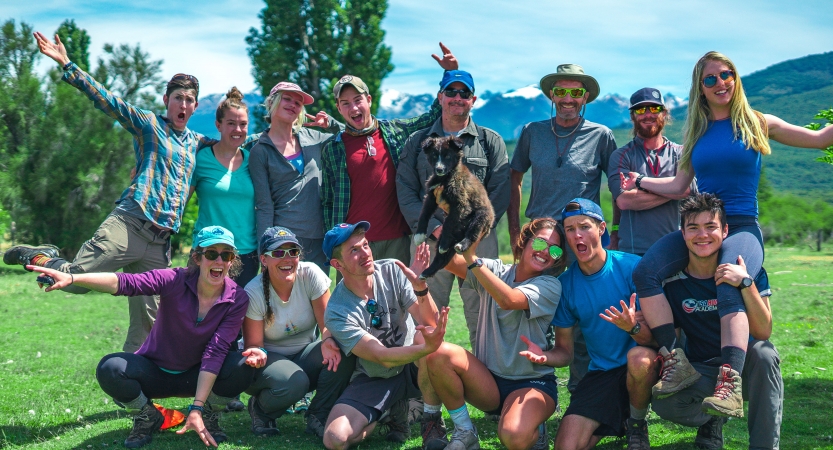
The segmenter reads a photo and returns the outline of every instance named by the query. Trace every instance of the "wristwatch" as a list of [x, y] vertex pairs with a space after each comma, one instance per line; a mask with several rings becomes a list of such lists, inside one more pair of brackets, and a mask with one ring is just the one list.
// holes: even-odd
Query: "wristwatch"
[[741, 280], [740, 286], [739, 284], [739, 289], [742, 290], [749, 287], [753, 284], [753, 279], [749, 277], [746, 277]]
[[628, 333], [633, 336], [638, 334], [641, 330], [641, 326], [639, 322], [636, 323], [636, 324]]
[[478, 258], [474, 260], [475, 261], [466, 268], [469, 270], [471, 270], [475, 268], [479, 268], [483, 266], [484, 262], [481, 258]]

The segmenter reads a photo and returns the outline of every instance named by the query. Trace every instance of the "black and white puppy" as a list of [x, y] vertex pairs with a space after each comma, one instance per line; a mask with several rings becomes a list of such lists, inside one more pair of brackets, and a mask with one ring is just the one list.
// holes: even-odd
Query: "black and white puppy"
[[438, 207], [435, 190], [441, 188], [440, 200], [448, 204], [447, 216], [443, 224], [437, 247], [438, 253], [427, 269], [422, 273], [421, 278], [431, 277], [448, 264], [454, 254], [448, 251], [453, 246], [456, 252], [463, 253], [475, 242], [481, 239], [489, 233], [493, 225], [495, 215], [485, 188], [478, 178], [474, 176], [462, 162], [464, 143], [456, 137], [438, 137], [425, 139], [420, 146], [426, 155], [435, 172], [427, 182], [426, 194], [414, 238], [414, 242], [418, 245], [426, 240], [428, 223]]

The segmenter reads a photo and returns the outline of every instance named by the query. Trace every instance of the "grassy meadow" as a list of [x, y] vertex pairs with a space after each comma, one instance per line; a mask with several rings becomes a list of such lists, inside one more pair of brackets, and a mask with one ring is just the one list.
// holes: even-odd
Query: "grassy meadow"
[[[1, 266], [0, 271], [0, 448], [98, 449], [121, 448], [132, 422], [100, 389], [94, 377], [96, 364], [103, 355], [121, 350], [127, 323], [127, 308], [125, 299], [102, 294], [77, 295], [38, 292], [33, 275], [16, 268]], [[833, 419], [828, 415], [833, 408], [833, 311], [833, 247], [825, 247], [822, 252], [791, 248], [768, 248], [766, 265], [774, 291], [772, 299], [775, 325], [772, 339], [781, 354], [786, 393], [781, 449], [833, 449]], [[283, 434], [269, 438], [254, 437], [250, 432], [248, 413], [227, 413], [221, 421], [231, 439], [222, 447], [245, 449], [275, 448], [322, 449], [321, 443], [303, 433], [304, 423], [301, 415], [286, 415], [277, 422]], [[693, 447], [695, 429], [677, 426], [650, 415], [649, 421], [653, 447], [667, 449], [688, 449]], [[156, 435], [149, 449], [197, 449], [204, 446], [192, 432], [182, 437], [167, 430]], [[468, 340], [459, 299], [455, 296], [447, 340], [466, 346]], [[724, 429], [727, 449], [747, 448], [746, 421], [732, 419]], [[496, 424], [485, 420], [480, 412], [472, 411], [484, 448], [503, 448], [496, 437]], [[381, 435], [375, 434], [359, 447], [365, 449], [416, 448], [420, 445], [418, 426], [413, 426], [411, 440], [401, 447], [385, 441]], [[184, 408], [190, 399], [168, 399], [161, 401], [166, 407]], [[624, 449], [624, 441], [607, 439], [599, 447], [605, 449]], [[559, 412], [549, 420], [550, 437], [554, 437], [560, 418]], [[563, 409], [569, 403], [569, 395], [562, 385], [559, 402]], [[560, 383], [566, 382], [567, 369], [557, 369]]]

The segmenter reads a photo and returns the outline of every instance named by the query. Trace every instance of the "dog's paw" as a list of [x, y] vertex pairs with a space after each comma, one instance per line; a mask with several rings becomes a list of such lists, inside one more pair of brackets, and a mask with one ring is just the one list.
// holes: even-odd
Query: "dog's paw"
[[439, 246], [438, 247], [437, 249], [438, 253], [443, 254], [447, 252], [450, 249]]
[[418, 246], [419, 245], [426, 241], [427, 237], [428, 236], [424, 233], [415, 233], [413, 237], [414, 244]]
[[424, 273], [422, 273], [418, 278], [423, 281], [427, 279], [430, 276], [428, 276]]
[[460, 242], [455, 245], [455, 251], [459, 254], [461, 254], [467, 250], [471, 245], [471, 241], [468, 239], [464, 239], [464, 240]]

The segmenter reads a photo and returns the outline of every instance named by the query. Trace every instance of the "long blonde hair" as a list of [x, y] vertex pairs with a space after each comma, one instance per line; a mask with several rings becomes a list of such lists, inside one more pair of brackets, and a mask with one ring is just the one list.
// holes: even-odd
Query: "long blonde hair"
[[700, 58], [693, 70], [687, 117], [683, 128], [684, 138], [684, 149], [679, 164], [680, 168], [692, 173], [691, 160], [692, 151], [695, 144], [707, 131], [710, 109], [703, 93], [702, 79], [706, 64], [711, 61], [721, 62], [727, 65], [734, 73], [735, 86], [730, 105], [730, 117], [732, 129], [735, 136], [739, 136], [745, 145], [764, 155], [771, 153], [768, 137], [768, 129], [763, 114], [752, 109], [743, 90], [741, 79], [733, 62], [727, 56], [715, 51], [710, 51]]
[[[278, 91], [267, 97], [264, 104], [268, 114], [263, 118], [267, 123], [271, 124], [271, 117], [281, 101], [282, 97], [282, 91]], [[297, 133], [306, 121], [306, 108], [302, 105], [298, 116], [292, 125], [293, 132]]]

